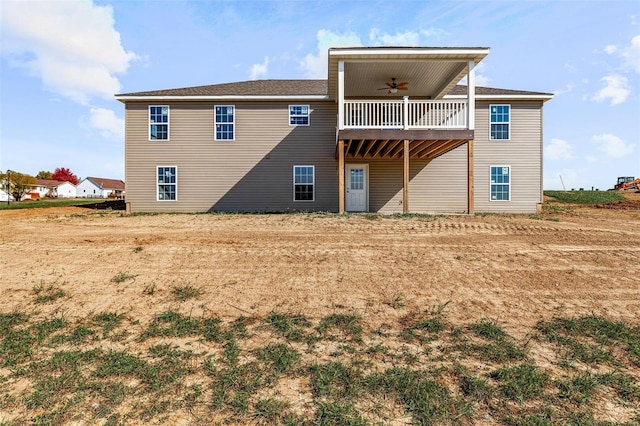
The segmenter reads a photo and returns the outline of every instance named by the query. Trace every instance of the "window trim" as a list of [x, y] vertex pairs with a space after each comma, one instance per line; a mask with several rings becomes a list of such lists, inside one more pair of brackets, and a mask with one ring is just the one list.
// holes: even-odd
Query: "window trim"
[[[235, 121], [236, 115], [236, 108], [234, 104], [226, 104], [224, 105], [220, 104], [218, 105], [214, 105], [213, 111], [214, 119], [214, 126], [213, 130], [214, 136], [214, 141], [235, 141], [235, 135], [236, 125]], [[217, 120], [216, 107], [229, 107], [233, 108], [233, 121], [230, 123], [227, 122], [223, 123], [218, 123]], [[217, 136], [217, 126], [218, 124], [222, 125], [226, 124], [230, 124], [233, 126], [232, 137], [231, 139], [219, 139]]]
[[[178, 201], [178, 165], [157, 165], [155, 173], [156, 197], [156, 201], [161, 202], [174, 202]], [[158, 172], [160, 168], [175, 168], [175, 183], [170, 185], [175, 185], [175, 199], [160, 199], [159, 195], [160, 193], [159, 188], [160, 184], [158, 181]]]
[[[511, 123], [512, 111], [511, 104], [489, 104], [489, 112], [488, 116], [489, 120], [489, 140], [494, 141], [506, 141], [511, 140]], [[496, 107], [499, 106], [507, 106], [509, 109], [508, 116], [509, 114], [509, 121], [505, 122], [492, 122], [491, 119], [492, 119], [491, 115], [492, 115], [491, 111], [492, 107]], [[494, 124], [507, 124], [507, 139], [495, 138], [492, 137], [492, 130], [491, 126]]]
[[[489, 165], [489, 202], [511, 202], [512, 198], [511, 193], [512, 187], [511, 183], [512, 183], [511, 165]], [[491, 180], [492, 175], [491, 172], [492, 168], [505, 168], [505, 167], [509, 169], [508, 175], [509, 177], [509, 181], [507, 184], [503, 183], [492, 183]], [[508, 185], [508, 199], [504, 200], [492, 199], [492, 185]]]
[[[152, 105], [148, 105], [148, 141], [155, 142], [170, 141], [170, 105], [158, 105], [154, 104]], [[162, 107], [160, 108], [167, 107], [167, 139], [151, 139], [151, 128], [152, 124], [160, 124], [158, 123], [151, 123], [151, 108], [154, 107]]]
[[[300, 126], [310, 126], [310, 116], [311, 110], [310, 105], [298, 104], [291, 104], [288, 106], [289, 118], [289, 126], [295, 127]], [[293, 107], [306, 107], [308, 112], [306, 113], [308, 114], [292, 114], [291, 109]], [[306, 124], [302, 124], [292, 123], [292, 118], [297, 118], [300, 117], [305, 117], [307, 118], [307, 122]]]
[[[292, 188], [293, 192], [292, 196], [293, 198], [293, 202], [315, 202], [315, 165], [293, 165], [293, 172], [292, 181], [293, 185]], [[307, 183], [296, 183], [296, 168], [300, 168], [303, 167], [311, 167], [312, 171], [312, 200], [296, 200], [296, 185], [310, 185]]]

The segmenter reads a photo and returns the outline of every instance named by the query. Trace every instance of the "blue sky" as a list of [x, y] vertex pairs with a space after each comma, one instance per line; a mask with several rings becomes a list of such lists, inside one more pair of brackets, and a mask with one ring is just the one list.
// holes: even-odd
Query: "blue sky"
[[640, 2], [605, 1], [501, 1], [444, 2], [436, 1], [100, 1], [79, 0], [57, 1], [0, 0], [0, 170], [10, 169], [35, 175], [39, 171], [67, 167], [80, 177], [124, 178], [124, 109], [113, 94], [258, 79], [326, 78], [326, 48], [333, 46], [489, 46], [492, 53], [477, 67], [477, 84], [493, 87], [556, 93], [544, 107], [544, 189], [562, 189], [560, 175], [566, 188], [611, 188], [617, 176], [640, 176]]

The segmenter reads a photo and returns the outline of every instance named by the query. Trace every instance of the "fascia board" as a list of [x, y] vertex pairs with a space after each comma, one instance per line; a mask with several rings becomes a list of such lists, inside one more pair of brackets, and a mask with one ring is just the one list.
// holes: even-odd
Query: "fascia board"
[[241, 95], [227, 95], [205, 96], [177, 96], [173, 95], [167, 96], [125, 96], [116, 96], [117, 100], [122, 102], [131, 101], [185, 101], [228, 100], [236, 100], [240, 101], [249, 100], [267, 101], [280, 100], [328, 100], [328, 95], [283, 95], [277, 96]]
[[[476, 94], [476, 100], [543, 100], [545, 101], [550, 100], [555, 96], [551, 95], [533, 95], [535, 94], [527, 95], [480, 95]], [[445, 95], [442, 99], [465, 99], [468, 97], [465, 95]]]

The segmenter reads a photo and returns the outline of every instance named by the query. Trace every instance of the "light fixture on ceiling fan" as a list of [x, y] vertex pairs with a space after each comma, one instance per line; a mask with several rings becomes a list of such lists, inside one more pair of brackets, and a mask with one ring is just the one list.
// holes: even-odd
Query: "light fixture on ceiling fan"
[[408, 82], [396, 82], [396, 78], [395, 77], [391, 79], [391, 82], [387, 82], [385, 83], [388, 87], [379, 88], [376, 90], [388, 90], [387, 94], [394, 94], [398, 92], [398, 90], [407, 91], [408, 89], [407, 84], [408, 86]]

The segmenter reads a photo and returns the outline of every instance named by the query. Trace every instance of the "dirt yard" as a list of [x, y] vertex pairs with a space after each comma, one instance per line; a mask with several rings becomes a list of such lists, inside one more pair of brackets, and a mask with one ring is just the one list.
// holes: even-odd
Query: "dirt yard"
[[[468, 322], [484, 318], [494, 319], [515, 335], [556, 314], [569, 315], [594, 314], [638, 324], [640, 320], [640, 210], [633, 199], [627, 208], [563, 208], [538, 215], [490, 215], [406, 218], [371, 215], [340, 216], [315, 214], [273, 215], [134, 215], [69, 208], [0, 211], [0, 305], [3, 312], [18, 311], [38, 312], [42, 316], [61, 313], [70, 318], [81, 318], [103, 311], [122, 312], [143, 322], [150, 321], [153, 315], [169, 308], [183, 313], [216, 315], [222, 318], [265, 315], [273, 311], [301, 312], [313, 319], [335, 312], [356, 313], [365, 322], [393, 321], [411, 311], [429, 309], [449, 302], [446, 309], [450, 319]], [[67, 294], [63, 303], [34, 304], [34, 289], [54, 286]], [[172, 289], [187, 286], [200, 288], [205, 294], [184, 302], [176, 302]]]

